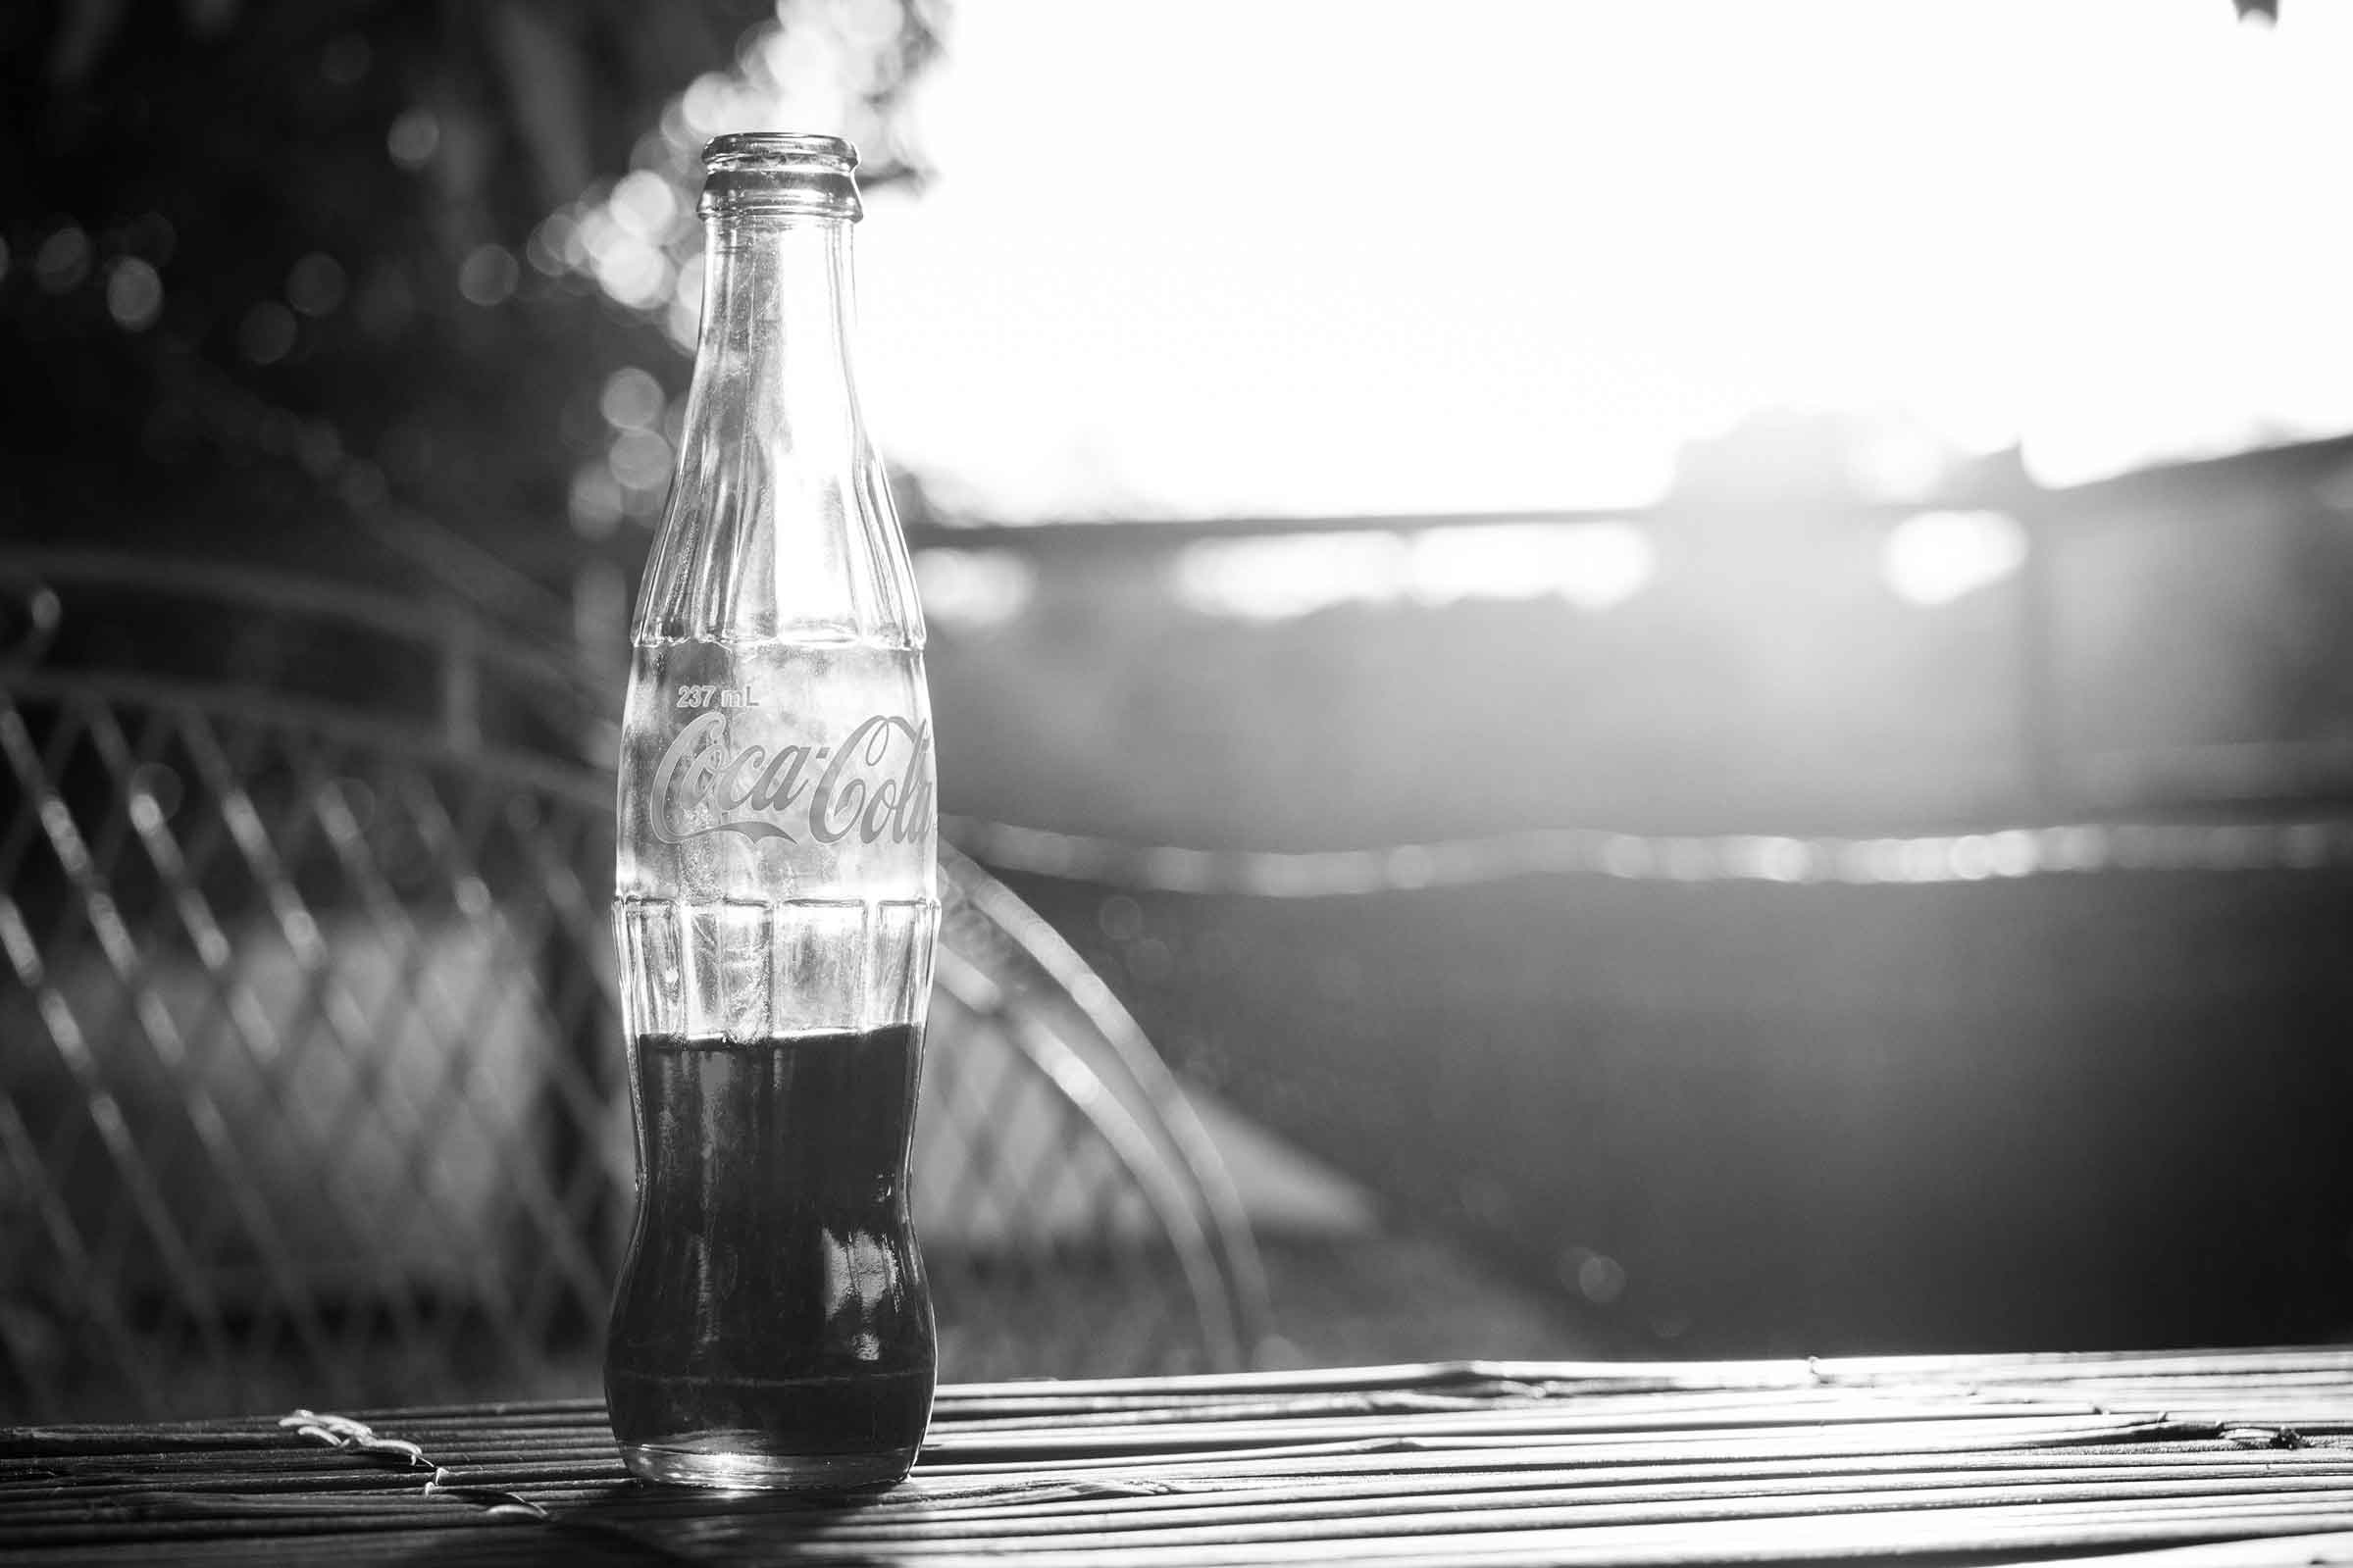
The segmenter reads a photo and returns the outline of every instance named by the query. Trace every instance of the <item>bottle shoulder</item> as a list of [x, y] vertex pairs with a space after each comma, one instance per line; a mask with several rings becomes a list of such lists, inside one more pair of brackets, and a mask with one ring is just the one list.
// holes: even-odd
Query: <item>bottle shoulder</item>
[[707, 641], [743, 647], [825, 644], [921, 650], [927, 637], [910, 557], [879, 464], [860, 462], [842, 469], [783, 462], [774, 452], [700, 453], [691, 442], [643, 578], [632, 632], [639, 645]]

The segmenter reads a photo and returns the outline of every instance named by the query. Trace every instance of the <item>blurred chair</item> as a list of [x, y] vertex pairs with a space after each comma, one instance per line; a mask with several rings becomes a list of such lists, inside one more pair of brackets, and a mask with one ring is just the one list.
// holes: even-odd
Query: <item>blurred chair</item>
[[[0, 559], [0, 1419], [188, 1414], [290, 1404], [590, 1392], [634, 1176], [610, 937], [611, 773], [610, 702], [564, 660], [507, 641], [465, 613], [240, 572], [53, 555]], [[1249, 1228], [1216, 1155], [1151, 1046], [1081, 960], [1004, 887], [948, 850], [943, 853], [944, 932], [916, 1144], [916, 1198], [951, 1379], [1216, 1369], [1246, 1365], [1263, 1330], [1265, 1289]]]

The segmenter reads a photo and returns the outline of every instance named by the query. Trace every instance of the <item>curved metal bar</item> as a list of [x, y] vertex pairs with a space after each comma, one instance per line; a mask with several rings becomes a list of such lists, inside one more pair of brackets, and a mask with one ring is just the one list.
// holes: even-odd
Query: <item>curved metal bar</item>
[[1082, 957], [1046, 920], [983, 868], [944, 841], [940, 853], [941, 870], [966, 900], [1042, 970], [1063, 997], [1079, 1009], [1151, 1114], [1149, 1122], [1161, 1130], [1165, 1149], [1185, 1166], [1200, 1190], [1232, 1285], [1236, 1322], [1246, 1348], [1257, 1344], [1271, 1313], [1266, 1277], [1245, 1208], [1223, 1161], [1174, 1077], [1138, 1023]]
[[1138, 1186], [1167, 1233], [1196, 1304], [1211, 1355], [1233, 1367], [1248, 1365], [1240, 1302], [1224, 1286], [1226, 1275], [1217, 1265], [1208, 1229], [1154, 1149], [1145, 1127], [1105, 1086], [1100, 1074], [1055, 1032], [1023, 1009], [1020, 998], [1008, 993], [957, 952], [942, 950], [934, 974], [957, 1001], [977, 1015], [1000, 1022], [1006, 1038], [1095, 1129]]
[[[1243, 1208], [1215, 1148], [1144, 1033], [1078, 954], [1009, 890], [958, 852], [943, 845], [941, 871], [968, 913], [969, 951], [945, 932], [939, 971], [946, 992], [1002, 1035], [1019, 1059], [1095, 1130], [1151, 1212], [1180, 1270], [1205, 1350], [1223, 1366], [1246, 1366], [1269, 1316], [1264, 1273]], [[329, 701], [122, 669], [69, 670], [43, 663], [33, 647], [0, 668], [7, 695], [38, 702], [187, 715], [186, 723], [222, 722], [248, 735], [348, 748], [363, 771], [373, 759], [397, 760], [507, 788], [609, 835], [613, 795], [611, 768], [465, 739], [420, 719], [380, 717]], [[20, 582], [61, 603], [70, 624], [81, 587], [113, 588], [354, 627], [427, 651], [446, 653], [455, 634], [490, 665], [552, 681], [574, 698], [592, 690], [586, 672], [490, 632], [460, 609], [435, 614], [390, 597], [240, 568], [132, 560], [91, 553], [0, 551], [0, 585]], [[580, 887], [549, 889], [573, 943], [603, 936], [602, 922], [581, 919]], [[601, 963], [593, 981], [610, 1007], [618, 976]], [[385, 889], [370, 885], [370, 908], [386, 918]], [[27, 788], [23, 809], [43, 809], [39, 789]]]
[[73, 674], [38, 670], [14, 672], [7, 681], [12, 692], [57, 702], [88, 696], [162, 709], [193, 709], [215, 718], [263, 724], [294, 732], [321, 733], [336, 741], [488, 774], [499, 781], [534, 789], [599, 812], [612, 810], [611, 773], [565, 765], [497, 746], [453, 746], [436, 731], [407, 722], [376, 719], [326, 703], [281, 696], [265, 690], [203, 685], [124, 674]]
[[454, 604], [435, 605], [265, 569], [98, 551], [0, 550], [0, 582], [14, 579], [53, 589], [67, 584], [89, 584], [242, 607], [273, 618], [294, 613], [358, 626], [386, 637], [436, 653], [447, 651], [449, 634], [462, 629], [472, 652], [488, 655], [494, 663], [561, 685], [572, 695], [594, 702], [603, 696], [586, 669], [508, 635], [479, 614]]

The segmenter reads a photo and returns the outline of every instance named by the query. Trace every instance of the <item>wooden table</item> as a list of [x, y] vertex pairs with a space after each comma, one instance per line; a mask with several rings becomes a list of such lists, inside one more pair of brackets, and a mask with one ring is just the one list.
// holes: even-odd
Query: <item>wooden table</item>
[[831, 1502], [648, 1489], [624, 1480], [598, 1406], [580, 1402], [272, 1415], [189, 1425], [0, 1429], [0, 1557], [29, 1562], [739, 1562], [1082, 1565], [1370, 1562], [1385, 1564], [2110, 1561], [2174, 1568], [2353, 1562], [2353, 1349], [1718, 1363], [1469, 1363], [1150, 1380], [946, 1387], [916, 1476], [890, 1492]]

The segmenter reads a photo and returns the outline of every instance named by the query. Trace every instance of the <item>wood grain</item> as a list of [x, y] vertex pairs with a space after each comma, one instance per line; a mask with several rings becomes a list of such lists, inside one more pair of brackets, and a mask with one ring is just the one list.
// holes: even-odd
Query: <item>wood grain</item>
[[1638, 1564], [1891, 1562], [1949, 1565], [2060, 1560], [2187, 1568], [2353, 1563], [2353, 1350], [2282, 1349], [2220, 1352], [1716, 1363], [1460, 1363], [1159, 1379], [952, 1386], [942, 1390], [922, 1462], [909, 1482], [882, 1493], [825, 1500], [642, 1488], [623, 1476], [599, 1405], [570, 1402], [299, 1413], [176, 1425], [0, 1428], [0, 1540], [12, 1562], [904, 1563], [946, 1568], [1017, 1559], [1040, 1568], [1320, 1562]]

